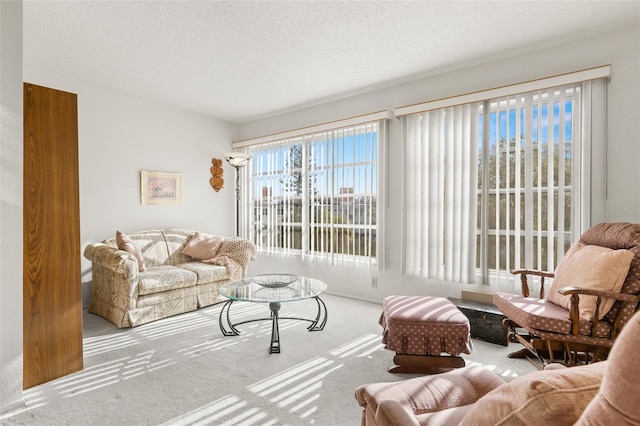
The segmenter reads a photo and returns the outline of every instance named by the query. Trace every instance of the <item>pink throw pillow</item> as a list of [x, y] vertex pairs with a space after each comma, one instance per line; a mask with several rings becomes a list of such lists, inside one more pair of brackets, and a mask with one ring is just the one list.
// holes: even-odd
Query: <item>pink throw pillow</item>
[[140, 272], [144, 272], [146, 270], [146, 266], [145, 261], [139, 248], [133, 241], [130, 237], [124, 234], [117, 230], [116, 235], [116, 241], [117, 245], [120, 250], [124, 250], [132, 254], [137, 260], [138, 264], [138, 268]]
[[195, 232], [182, 250], [182, 253], [191, 257], [204, 261], [210, 260], [214, 258], [222, 245], [223, 240], [222, 238], [206, 234]]

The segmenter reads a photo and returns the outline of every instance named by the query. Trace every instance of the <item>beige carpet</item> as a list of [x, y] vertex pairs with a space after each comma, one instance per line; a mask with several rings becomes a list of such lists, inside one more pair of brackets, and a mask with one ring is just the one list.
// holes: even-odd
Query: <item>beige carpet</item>
[[[282, 320], [280, 326], [281, 354], [269, 354], [270, 322], [253, 322], [239, 327], [242, 332], [241, 336], [223, 337], [218, 326], [219, 305], [131, 329], [119, 329], [100, 317], [84, 313], [84, 370], [25, 391], [26, 407], [0, 417], [2, 425], [322, 425], [360, 425], [360, 409], [354, 397], [354, 389], [362, 383], [401, 380], [411, 376], [387, 373], [386, 369], [392, 364], [393, 352], [384, 349], [380, 342], [380, 327], [377, 323], [382, 306], [325, 294], [329, 316], [325, 330], [308, 333], [306, 322]], [[517, 348], [514, 344], [509, 348], [474, 340], [475, 349], [472, 355], [464, 356], [468, 364], [481, 364], [507, 379], [536, 370], [527, 360], [509, 360], [505, 354]], [[268, 306], [261, 304], [236, 303], [231, 310], [235, 321], [255, 317], [268, 316]], [[283, 304], [280, 316], [312, 317], [315, 313], [315, 303], [308, 300]]]

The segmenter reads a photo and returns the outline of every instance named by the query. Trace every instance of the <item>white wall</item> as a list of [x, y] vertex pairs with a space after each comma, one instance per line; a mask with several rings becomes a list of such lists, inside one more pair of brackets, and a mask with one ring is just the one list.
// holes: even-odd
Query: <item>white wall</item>
[[[608, 196], [604, 202], [605, 210], [600, 214], [607, 221], [640, 222], [640, 179], [637, 174], [640, 149], [640, 26], [636, 24], [616, 31], [551, 47], [547, 47], [437, 74], [414, 81], [260, 120], [239, 124], [237, 140], [241, 140], [381, 110], [392, 110], [396, 107], [555, 75], [607, 64], [612, 64], [612, 75], [608, 90], [608, 156], [607, 160]], [[389, 122], [388, 191], [388, 204], [386, 229], [388, 256], [388, 267], [379, 274], [378, 289], [371, 289], [371, 274], [307, 266], [295, 261], [288, 261], [279, 268], [285, 271], [307, 274], [327, 281], [330, 291], [377, 301], [390, 294], [417, 294], [447, 296], [459, 296], [462, 289], [490, 290], [486, 287], [451, 284], [404, 277], [401, 273], [401, 209], [402, 177], [400, 126], [398, 119]], [[274, 271], [273, 263], [263, 257], [252, 266], [255, 273]]]
[[2, 2], [0, 4], [0, 219], [0, 413], [25, 405], [22, 398], [23, 378], [23, 363], [22, 348], [23, 344], [22, 273], [23, 183], [22, 54], [22, 2]]
[[[230, 150], [234, 129], [233, 125], [208, 117], [105, 88], [91, 83], [24, 64], [24, 81], [78, 94], [79, 157], [81, 250], [89, 243], [114, 237], [117, 229], [126, 232], [162, 228], [182, 228], [226, 236], [234, 235], [234, 186], [235, 170], [223, 161], [225, 184], [223, 189], [216, 193], [209, 184], [211, 161], [212, 157], [224, 159], [224, 153]], [[183, 189], [183, 204], [167, 206], [140, 205], [140, 170], [182, 173]], [[82, 256], [83, 305], [87, 306], [90, 299], [91, 263]]]

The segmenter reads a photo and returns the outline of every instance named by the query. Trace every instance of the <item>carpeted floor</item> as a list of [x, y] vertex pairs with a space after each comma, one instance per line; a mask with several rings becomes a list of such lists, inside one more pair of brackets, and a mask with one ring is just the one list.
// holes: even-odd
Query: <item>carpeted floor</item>
[[[221, 304], [131, 329], [119, 329], [100, 317], [84, 313], [84, 370], [24, 391], [26, 407], [0, 417], [2, 425], [309, 425], [359, 425], [361, 411], [354, 397], [354, 389], [362, 383], [401, 380], [412, 376], [387, 373], [387, 368], [392, 364], [393, 352], [384, 349], [380, 341], [381, 329], [377, 322], [381, 309], [380, 305], [328, 295], [322, 297], [328, 307], [328, 323], [323, 331], [307, 332], [307, 322], [284, 320], [280, 323], [281, 354], [269, 354], [270, 325], [269, 321], [249, 323], [239, 327], [241, 336], [224, 337], [217, 326]], [[518, 347], [505, 347], [474, 340], [475, 352], [465, 357], [467, 364], [481, 364], [507, 379], [536, 370], [528, 361], [507, 359], [506, 354]], [[232, 318], [236, 321], [254, 317], [268, 316], [268, 306], [261, 304], [236, 303], [232, 308]], [[283, 304], [280, 316], [311, 317], [315, 314], [315, 302], [308, 300]]]

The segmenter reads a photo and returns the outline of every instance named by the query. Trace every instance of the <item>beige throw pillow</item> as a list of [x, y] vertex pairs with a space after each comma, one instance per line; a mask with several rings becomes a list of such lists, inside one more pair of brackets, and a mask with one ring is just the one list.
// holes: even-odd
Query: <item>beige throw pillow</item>
[[212, 260], [216, 255], [220, 248], [223, 241], [222, 238], [206, 234], [195, 232], [193, 236], [188, 241], [184, 248], [182, 249], [182, 253], [191, 257], [204, 261]]
[[[633, 252], [624, 249], [616, 250], [594, 245], [585, 245], [581, 243], [575, 243], [567, 252], [556, 270], [552, 285], [547, 295], [548, 300], [560, 306], [570, 309], [570, 296], [561, 295], [558, 290], [563, 287], [578, 287], [606, 291], [619, 292], [627, 276], [631, 262], [634, 256]], [[579, 304], [580, 317], [588, 321], [592, 320], [596, 300], [596, 296], [580, 295]], [[614, 299], [602, 298], [598, 320], [603, 318], [615, 303]]]
[[117, 245], [120, 250], [124, 250], [132, 254], [137, 260], [138, 264], [138, 268], [140, 272], [144, 272], [146, 269], [146, 264], [141, 252], [139, 248], [133, 241], [130, 237], [124, 234], [117, 230], [116, 235], [116, 241]]

